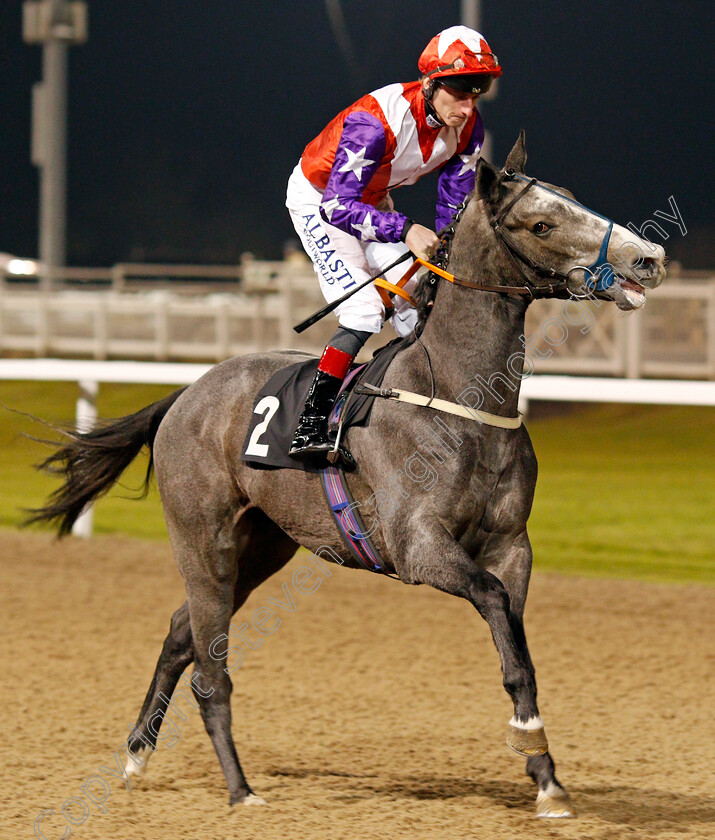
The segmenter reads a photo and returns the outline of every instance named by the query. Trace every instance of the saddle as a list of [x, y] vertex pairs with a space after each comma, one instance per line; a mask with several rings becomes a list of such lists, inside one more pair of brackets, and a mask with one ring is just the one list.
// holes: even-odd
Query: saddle
[[[255, 397], [253, 415], [242, 447], [241, 460], [256, 469], [294, 469], [321, 474], [325, 465], [297, 460], [288, 455], [293, 432], [296, 427], [319, 360], [315, 358], [285, 367], [274, 374], [263, 386]], [[376, 350], [370, 362], [352, 366], [344, 382], [329, 419], [329, 429], [334, 437], [340, 428], [341, 437], [350, 426], [368, 426], [372, 406], [376, 395], [355, 393], [356, 385], [371, 385], [378, 389], [389, 365], [396, 355], [415, 341], [414, 334], [404, 338], [399, 338]]]
[[[318, 363], [318, 358], [288, 366], [272, 376], [255, 396], [253, 416], [242, 449], [241, 459], [254, 469], [296, 469], [320, 474], [324, 494], [344, 544], [346, 558], [352, 558], [355, 565], [376, 573], [388, 574], [384, 562], [365, 527], [349, 488], [344, 470], [339, 463], [329, 466], [296, 460], [288, 455], [291, 439]], [[396, 339], [376, 351], [369, 363], [354, 365], [346, 377], [329, 419], [329, 429], [334, 439], [353, 426], [368, 425], [373, 403], [389, 365], [396, 355], [416, 340], [413, 334], [405, 338]], [[375, 394], [356, 393], [357, 385], [371, 385]]]

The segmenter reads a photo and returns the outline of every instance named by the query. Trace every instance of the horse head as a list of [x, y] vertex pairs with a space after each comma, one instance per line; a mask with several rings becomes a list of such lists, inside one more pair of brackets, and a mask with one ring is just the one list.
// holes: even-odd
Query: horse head
[[639, 309], [646, 301], [646, 290], [660, 285], [665, 277], [665, 253], [663, 248], [646, 240], [579, 203], [568, 190], [525, 176], [526, 157], [523, 130], [500, 171], [481, 158], [477, 170], [475, 193], [495, 234], [503, 247], [502, 271], [519, 283], [526, 282], [541, 291], [559, 281], [564, 291], [573, 297], [597, 297], [614, 301], [620, 310]]

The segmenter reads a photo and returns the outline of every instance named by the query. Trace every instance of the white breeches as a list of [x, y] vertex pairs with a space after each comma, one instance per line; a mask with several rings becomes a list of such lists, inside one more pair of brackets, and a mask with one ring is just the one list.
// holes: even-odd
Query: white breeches
[[[289, 181], [286, 205], [289, 210], [293, 224], [306, 252], [311, 259], [326, 301], [332, 302], [363, 282], [407, 252], [407, 246], [401, 243], [363, 242], [323, 220], [318, 209], [323, 195], [309, 183], [298, 164]], [[341, 326], [378, 334], [383, 327], [385, 310], [381, 297], [373, 284], [369, 284], [335, 309]], [[406, 336], [413, 330], [417, 320], [417, 311], [405, 300], [397, 295], [394, 299], [394, 312], [391, 321], [398, 335]], [[383, 275], [388, 282], [397, 283], [411, 264], [407, 261]], [[404, 287], [409, 292], [414, 288], [418, 280], [414, 276]]]

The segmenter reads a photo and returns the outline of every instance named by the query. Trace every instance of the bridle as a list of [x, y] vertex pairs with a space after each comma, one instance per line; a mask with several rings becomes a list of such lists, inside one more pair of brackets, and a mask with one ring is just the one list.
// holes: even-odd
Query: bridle
[[[489, 213], [489, 223], [497, 239], [511, 260], [524, 282], [521, 286], [491, 284], [457, 277], [445, 270], [449, 249], [456, 225], [468, 203], [468, 199], [459, 207], [453, 223], [442, 234], [442, 240], [434, 264], [418, 258], [418, 262], [427, 267], [436, 275], [463, 287], [528, 298], [530, 301], [541, 298], [575, 298], [580, 296], [569, 289], [568, 282], [572, 273], [577, 270], [583, 270], [588, 278], [586, 282], [588, 292], [582, 296], [594, 297], [594, 293], [603, 292], [612, 284], [615, 276], [612, 268], [607, 259], [608, 248], [613, 227], [613, 221], [540, 183], [534, 178], [528, 178], [506, 169], [500, 180], [500, 184], [506, 181], [522, 181], [526, 184], [495, 214]], [[590, 266], [575, 265], [566, 274], [536, 261], [524, 252], [504, 229], [503, 223], [516, 204], [535, 186], [585, 210], [592, 216], [605, 220], [608, 224], [597, 258]], [[536, 285], [526, 273], [525, 266], [539, 276], [555, 282]]]

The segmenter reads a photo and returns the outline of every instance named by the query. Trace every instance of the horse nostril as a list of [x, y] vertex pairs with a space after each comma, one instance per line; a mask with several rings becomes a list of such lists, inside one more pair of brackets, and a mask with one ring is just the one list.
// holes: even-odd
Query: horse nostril
[[648, 257], [649, 258], [643, 258], [640, 262], [636, 262], [633, 267], [638, 280], [648, 288], [655, 288], [661, 284], [665, 275], [665, 260], [661, 259]]

